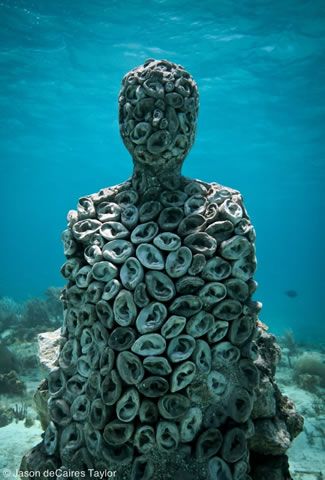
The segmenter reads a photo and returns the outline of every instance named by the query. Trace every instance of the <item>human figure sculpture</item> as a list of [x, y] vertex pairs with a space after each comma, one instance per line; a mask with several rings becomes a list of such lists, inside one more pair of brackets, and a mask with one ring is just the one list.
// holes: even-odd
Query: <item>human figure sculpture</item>
[[[69, 211], [67, 229], [63, 234], [64, 250], [67, 260], [61, 270], [68, 283], [63, 292], [64, 314], [61, 348], [56, 367], [48, 374], [48, 423], [42, 442], [24, 462], [30, 470], [40, 468], [87, 471], [91, 469], [116, 471], [118, 480], [207, 480], [287, 479], [289, 474], [282, 461], [278, 477], [256, 476], [250, 461], [250, 443], [254, 435], [254, 403], [258, 396], [260, 376], [272, 383], [272, 374], [258, 365], [259, 339], [266, 335], [257, 320], [261, 303], [251, 300], [257, 285], [253, 278], [255, 270], [255, 233], [238, 191], [220, 185], [186, 178], [181, 175], [182, 163], [194, 141], [198, 104], [198, 89], [192, 77], [180, 66], [167, 61], [149, 60], [124, 76], [119, 99], [119, 121], [122, 138], [133, 158], [134, 172], [130, 180], [79, 200], [77, 211]], [[295, 427], [289, 435], [289, 443], [301, 426], [295, 415]], [[289, 445], [275, 451], [277, 463]], [[280, 409], [276, 406], [271, 418], [278, 418]]]

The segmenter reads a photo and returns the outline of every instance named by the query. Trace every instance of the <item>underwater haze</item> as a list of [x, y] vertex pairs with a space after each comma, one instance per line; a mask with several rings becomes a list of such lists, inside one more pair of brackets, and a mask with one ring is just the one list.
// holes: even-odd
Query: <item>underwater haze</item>
[[164, 58], [182, 65], [192, 74], [198, 85], [200, 96], [199, 122], [196, 141], [184, 165], [183, 174], [207, 181], [214, 181], [241, 190], [257, 232], [258, 288], [256, 296], [264, 305], [260, 317], [277, 334], [291, 328], [297, 338], [313, 341], [324, 338], [324, 283], [325, 207], [324, 192], [325, 34], [325, 3], [321, 0], [304, 1], [300, 0], [212, 0], [200, 2], [185, 0], [112, 1], [108, 0], [1, 0], [0, 5], [0, 142], [2, 209], [1, 230], [2, 250], [0, 295], [20, 301], [41, 295], [50, 286], [60, 286], [65, 283], [59, 272], [64, 259], [60, 235], [65, 226], [67, 211], [76, 207], [78, 198], [123, 181], [132, 174], [132, 161], [119, 136], [117, 102], [122, 75], [149, 58]]

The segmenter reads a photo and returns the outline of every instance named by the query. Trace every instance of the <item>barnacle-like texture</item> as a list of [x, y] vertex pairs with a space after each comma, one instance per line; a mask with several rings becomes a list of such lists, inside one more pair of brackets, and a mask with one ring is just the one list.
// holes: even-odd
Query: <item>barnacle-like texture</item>
[[[194, 141], [198, 103], [198, 93], [196, 84], [190, 75], [180, 66], [164, 60], [159, 61], [149, 60], [144, 65], [129, 72], [123, 79], [119, 99], [119, 120], [121, 136], [128, 150], [137, 162], [150, 166], [159, 163], [160, 168], [173, 168], [180, 165]], [[146, 218], [159, 210], [155, 204], [143, 208], [140, 214]]]
[[227, 463], [219, 457], [213, 457], [209, 460], [208, 465], [208, 472], [209, 474], [208, 479], [211, 480], [219, 478], [221, 478], [224, 480], [233, 480], [233, 477], [230, 469]]
[[[67, 261], [62, 271], [69, 282], [65, 290], [65, 332], [58, 365], [49, 375], [49, 406], [50, 422], [44, 438], [47, 454], [53, 457], [64, 451], [64, 459], [71, 458], [83, 449], [95, 464], [100, 460], [131, 478], [164, 479], [163, 466], [171, 455], [179, 455], [178, 464], [196, 478], [203, 479], [216, 474], [231, 478], [236, 464], [249, 454], [243, 427], [250, 418], [259, 375], [250, 354], [256, 333], [257, 305], [251, 301], [254, 247], [249, 235], [250, 224], [238, 193], [217, 185], [182, 178], [178, 189], [161, 188], [153, 199], [143, 198], [143, 193], [128, 183], [98, 193], [82, 203], [92, 215], [88, 217], [84, 208], [74, 224], [65, 231], [64, 240]], [[139, 125], [131, 136], [140, 146], [150, 139], [155, 127]], [[153, 151], [158, 148], [158, 139], [151, 139]]]
[[185, 396], [180, 394], [174, 393], [176, 394], [167, 394], [159, 400], [158, 405], [159, 412], [162, 417], [171, 420], [179, 419], [183, 417], [187, 412], [190, 406], [190, 400]]
[[238, 480], [249, 478], [249, 450], [247, 441], [253, 434], [251, 417], [260, 375], [257, 367], [258, 315], [260, 304], [251, 300], [257, 286], [252, 277], [256, 266], [254, 242], [255, 233], [238, 192], [222, 186], [184, 178], [180, 174], [180, 166], [194, 139], [198, 97], [195, 83], [183, 68], [168, 61], [150, 61], [125, 75], [120, 96], [120, 127], [123, 140], [133, 157], [135, 168], [132, 180], [79, 200], [77, 211], [69, 213], [69, 224], [62, 237], [67, 260], [61, 270], [68, 283], [63, 293], [64, 319], [61, 348], [57, 366], [49, 373], [49, 421], [43, 442], [46, 456], [58, 466], [117, 470], [120, 479], [165, 480], [167, 470], [173, 478]]
[[198, 459], [206, 459], [210, 458], [215, 455], [216, 455], [222, 445], [223, 439], [221, 432], [216, 427], [207, 429], [198, 437], [196, 445], [195, 453]]

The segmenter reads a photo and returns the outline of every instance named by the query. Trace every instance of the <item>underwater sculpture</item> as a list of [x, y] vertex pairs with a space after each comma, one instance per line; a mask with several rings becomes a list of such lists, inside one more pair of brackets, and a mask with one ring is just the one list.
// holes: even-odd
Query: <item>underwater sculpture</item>
[[[257, 286], [253, 278], [256, 265], [255, 252], [255, 233], [238, 191], [220, 185], [186, 178], [181, 175], [182, 163], [194, 141], [198, 104], [198, 91], [194, 80], [181, 66], [165, 61], [148, 60], [144, 65], [134, 69], [124, 77], [119, 98], [119, 120], [122, 139], [133, 157], [134, 173], [129, 181], [80, 199], [76, 210], [68, 213], [68, 229], [63, 233], [64, 250], [67, 260], [61, 270], [68, 283], [63, 292], [64, 314], [60, 352], [56, 366], [48, 374], [48, 423], [42, 442], [24, 457], [22, 470], [111, 470], [117, 472], [116, 478], [128, 480], [157, 480], [174, 479], [213, 480], [290, 479], [284, 453], [302, 425], [291, 402], [286, 402], [276, 388], [273, 378], [278, 352], [273, 339], [257, 321], [261, 303], [251, 300]], [[255, 438], [254, 427], [260, 417], [263, 421]]]

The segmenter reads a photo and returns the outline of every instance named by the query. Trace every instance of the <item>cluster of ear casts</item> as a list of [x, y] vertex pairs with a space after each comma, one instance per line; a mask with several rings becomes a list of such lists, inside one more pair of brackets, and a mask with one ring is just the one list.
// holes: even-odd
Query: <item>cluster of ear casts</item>
[[[134, 175], [129, 181], [80, 199], [76, 211], [69, 211], [68, 227], [63, 234], [64, 252], [67, 259], [61, 273], [68, 282], [63, 292], [64, 314], [60, 352], [56, 367], [48, 374], [48, 424], [38, 452], [39, 468], [75, 470], [116, 470], [118, 480], [248, 480], [252, 479], [249, 441], [254, 435], [253, 410], [259, 387], [260, 371], [256, 363], [259, 355], [258, 341], [263, 332], [257, 326], [260, 303], [251, 299], [257, 286], [253, 278], [256, 266], [254, 241], [255, 234], [239, 192], [216, 184], [184, 178], [181, 174], [181, 165], [194, 140], [199, 95], [195, 82], [181, 66], [165, 61], [148, 60], [144, 65], [133, 70], [124, 77], [119, 99], [119, 118], [122, 137], [134, 160]], [[36, 463], [29, 459], [29, 468]]]

